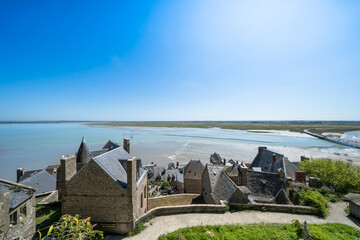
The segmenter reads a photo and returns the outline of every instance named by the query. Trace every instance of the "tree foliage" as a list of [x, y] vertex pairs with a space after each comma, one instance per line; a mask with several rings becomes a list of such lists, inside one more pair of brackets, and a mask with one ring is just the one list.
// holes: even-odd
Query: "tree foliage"
[[360, 192], [360, 166], [355, 166], [351, 163], [339, 160], [333, 161], [335, 160], [325, 159], [313, 159], [301, 162], [298, 165], [301, 170], [304, 171], [310, 176], [319, 178], [322, 183], [323, 184], [339, 193], [345, 194], [351, 192]]

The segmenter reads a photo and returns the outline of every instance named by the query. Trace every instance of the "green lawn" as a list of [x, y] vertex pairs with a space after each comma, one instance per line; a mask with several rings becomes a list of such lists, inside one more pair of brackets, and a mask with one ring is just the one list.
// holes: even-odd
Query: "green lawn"
[[[290, 224], [262, 224], [258, 225], [226, 225], [204, 226], [199, 226], [180, 229], [176, 231], [159, 237], [159, 240], [176, 240], [180, 239], [184, 240], [191, 239], [195, 240], [216, 239], [226, 239], [230, 240], [235, 239], [251, 240], [268, 239], [284, 239], [288, 240], [293, 239], [300, 239], [297, 234], [296, 229]], [[341, 224], [332, 224], [315, 225], [308, 225], [310, 233], [314, 239], [321, 239], [325, 240], [336, 239], [356, 239], [360, 238], [360, 230]]]
[[304, 129], [315, 128], [312, 132], [316, 133], [331, 132], [342, 133], [350, 131], [360, 130], [360, 121], [252, 121], [242, 122], [234, 121], [232, 122], [224, 121], [157, 121], [149, 122], [151, 121], [147, 121], [145, 122], [115, 122], [93, 123], [88, 124], [91, 125], [116, 126], [154, 127], [172, 127], [195, 128], [203, 128], [216, 127], [226, 129], [249, 130], [287, 130], [295, 132], [303, 132]]

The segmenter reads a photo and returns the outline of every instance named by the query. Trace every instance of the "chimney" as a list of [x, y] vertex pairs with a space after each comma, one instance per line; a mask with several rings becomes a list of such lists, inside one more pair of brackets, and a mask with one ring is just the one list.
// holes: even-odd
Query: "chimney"
[[59, 172], [60, 172], [60, 190], [61, 198], [63, 198], [66, 194], [66, 183], [76, 174], [77, 170], [76, 156], [72, 156], [70, 157], [65, 157], [60, 160], [60, 168], [61, 168]]
[[240, 167], [241, 175], [241, 186], [247, 186], [247, 175], [248, 169], [244, 163], [242, 162], [239, 167]]
[[275, 163], [277, 159], [275, 152], [273, 155], [272, 153], [272, 162]]
[[223, 164], [226, 165], [226, 159], [224, 157], [223, 162]]
[[25, 170], [24, 168], [18, 168], [17, 171], [17, 181], [18, 183], [20, 179], [23, 175]]
[[133, 192], [134, 193], [136, 186], [136, 163], [137, 161], [135, 157], [134, 157], [127, 160], [127, 191], [129, 196], [132, 196]]
[[128, 138], [124, 138], [123, 141], [123, 146], [124, 150], [128, 152], [130, 155], [130, 140]]
[[259, 155], [262, 151], [267, 149], [267, 147], [261, 146], [259, 146], [258, 149], [258, 153]]
[[176, 169], [178, 169], [179, 165], [179, 164], [178, 160], [176, 164]]

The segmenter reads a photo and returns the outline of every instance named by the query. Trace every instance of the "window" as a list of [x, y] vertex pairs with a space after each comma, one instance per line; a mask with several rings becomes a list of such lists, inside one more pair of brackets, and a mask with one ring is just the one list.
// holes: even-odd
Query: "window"
[[143, 193], [141, 193], [141, 208], [143, 208]]
[[24, 206], [20, 208], [20, 216], [24, 218], [25, 218], [27, 214], [27, 209], [25, 204]]
[[11, 214], [10, 215], [10, 224], [15, 225], [17, 224], [17, 211], [16, 211]]

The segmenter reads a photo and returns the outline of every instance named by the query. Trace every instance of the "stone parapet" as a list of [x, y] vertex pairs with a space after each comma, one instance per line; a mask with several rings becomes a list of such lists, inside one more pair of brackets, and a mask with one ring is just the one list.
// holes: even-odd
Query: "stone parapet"
[[294, 205], [276, 204], [261, 204], [257, 203], [253, 204], [245, 204], [233, 203], [229, 203], [230, 208], [231, 207], [238, 208], [244, 210], [259, 210], [264, 211], [264, 210], [268, 211], [277, 212], [282, 212], [302, 214], [316, 214], [318, 210], [315, 208], [307, 206]]
[[175, 194], [173, 195], [163, 196], [151, 198], [148, 199], [148, 208], [151, 209], [158, 207], [169, 206], [188, 205], [190, 205], [195, 199], [200, 197], [202, 195], [200, 194]]

